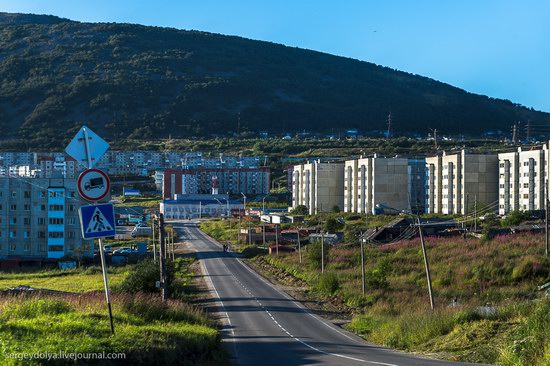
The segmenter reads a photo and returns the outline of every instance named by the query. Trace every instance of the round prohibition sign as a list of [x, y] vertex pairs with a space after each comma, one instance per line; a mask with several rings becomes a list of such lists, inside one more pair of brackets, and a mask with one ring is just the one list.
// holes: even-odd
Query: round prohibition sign
[[110, 181], [106, 173], [98, 169], [89, 169], [82, 172], [79, 176], [77, 182], [77, 186], [79, 194], [82, 198], [88, 201], [97, 201], [101, 200], [107, 196], [110, 190]]

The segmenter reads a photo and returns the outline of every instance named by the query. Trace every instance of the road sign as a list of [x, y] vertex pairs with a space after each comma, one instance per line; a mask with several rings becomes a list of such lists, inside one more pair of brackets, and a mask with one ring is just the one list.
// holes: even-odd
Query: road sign
[[110, 190], [110, 181], [106, 173], [100, 170], [96, 169], [88, 169], [81, 173], [78, 178], [77, 185], [78, 191], [80, 196], [86, 200], [91, 201], [99, 201], [106, 197]]
[[81, 225], [82, 235], [84, 239], [90, 239], [115, 236], [116, 230], [114, 208], [112, 203], [105, 203], [107, 204], [102, 204], [86, 206], [82, 206], [79, 211]]
[[75, 159], [83, 166], [90, 169], [97, 164], [99, 160], [109, 148], [109, 144], [87, 127], [83, 126], [68, 145], [65, 150], [67, 154]]

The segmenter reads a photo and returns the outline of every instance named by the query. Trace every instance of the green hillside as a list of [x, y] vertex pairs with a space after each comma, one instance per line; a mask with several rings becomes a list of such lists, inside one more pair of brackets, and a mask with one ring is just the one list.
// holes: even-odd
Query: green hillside
[[25, 142], [25, 147], [62, 147], [81, 124], [86, 123], [109, 140], [120, 140], [128, 137], [148, 139], [167, 137], [182, 138], [220, 134], [255, 132], [265, 130], [273, 132], [296, 131], [340, 132], [350, 127], [365, 132], [385, 129], [387, 114], [392, 112], [396, 134], [426, 134], [429, 128], [438, 128], [441, 133], [478, 135], [489, 130], [509, 130], [511, 124], [519, 120], [540, 124], [550, 122], [550, 115], [529, 109], [510, 102], [473, 94], [428, 78], [386, 68], [370, 63], [277, 44], [202, 32], [126, 24], [82, 23], [49, 16], [0, 13], [0, 133], [4, 139], [18, 139]]

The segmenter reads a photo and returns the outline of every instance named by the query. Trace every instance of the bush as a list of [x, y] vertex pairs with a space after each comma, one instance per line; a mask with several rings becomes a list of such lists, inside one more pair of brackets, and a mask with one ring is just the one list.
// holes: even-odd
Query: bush
[[[307, 246], [307, 256], [308, 260], [312, 266], [312, 267], [316, 269], [320, 269], [322, 267], [321, 264], [322, 259], [321, 244], [319, 243], [315, 243]], [[328, 257], [328, 245], [324, 244], [324, 257], [325, 265], [326, 265]]]
[[302, 215], [304, 216], [309, 214], [308, 208], [304, 205], [298, 205], [290, 211], [290, 214], [295, 215]]
[[[160, 271], [159, 264], [154, 262], [152, 259], [147, 259], [134, 266], [128, 275], [120, 285], [118, 289], [122, 292], [126, 292], [134, 294], [137, 293], [152, 293], [157, 292], [156, 282], [160, 280]], [[171, 262], [167, 262], [167, 270], [169, 280], [173, 275], [173, 266]]]
[[332, 295], [338, 290], [340, 286], [338, 278], [335, 272], [328, 272], [322, 274], [319, 278], [319, 280], [317, 285], [317, 289], [321, 292], [325, 294]]

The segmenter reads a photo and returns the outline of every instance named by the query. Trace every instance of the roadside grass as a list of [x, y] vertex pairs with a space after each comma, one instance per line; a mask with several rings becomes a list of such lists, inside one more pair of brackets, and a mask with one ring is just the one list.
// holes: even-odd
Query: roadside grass
[[162, 199], [158, 197], [122, 197], [120, 202], [117, 203], [117, 206], [141, 206], [147, 208], [158, 208], [160, 203]]
[[[45, 296], [4, 295], [0, 297], [0, 364], [5, 365], [66, 365], [70, 360], [53, 361], [6, 358], [10, 354], [58, 353], [56, 352], [85, 353], [120, 352], [125, 354], [124, 364], [141, 365], [173, 365], [224, 364], [223, 353], [220, 348], [218, 332], [202, 314], [187, 304], [177, 300], [161, 301], [158, 296], [146, 294], [114, 294], [112, 299], [115, 328], [115, 335], [111, 335], [108, 316], [103, 295], [98, 293], [91, 293], [83, 295]], [[120, 364], [120, 360], [103, 360], [83, 360], [84, 364], [111, 365]]]
[[[16, 287], [22, 285], [30, 286], [36, 288], [47, 289], [59, 291], [72, 292], [80, 293], [94, 291], [103, 291], [103, 280], [101, 268], [97, 266], [81, 267], [76, 269], [62, 270], [57, 269], [10, 272], [0, 272], [0, 290]], [[116, 267], [108, 266], [109, 285], [116, 288], [126, 277], [133, 266]]]
[[[200, 229], [208, 235], [214, 238], [219, 241], [230, 242], [235, 245], [237, 241], [237, 236], [239, 229], [238, 222], [234, 222], [234, 220], [211, 219], [211, 220], [200, 222]], [[228, 227], [231, 225], [231, 228]]]
[[[367, 293], [362, 295], [361, 284], [360, 253], [358, 246], [345, 246], [331, 247], [326, 254], [325, 274], [320, 274], [316, 245], [305, 245], [304, 250], [304, 263], [299, 263], [298, 253], [286, 253], [258, 258], [306, 282], [312, 290], [323, 296], [338, 297], [358, 313], [347, 327], [373, 342], [394, 348], [437, 355], [453, 360], [511, 365], [550, 365], [550, 299], [535, 300], [543, 294], [536, 292], [536, 287], [550, 279], [550, 260], [544, 256], [543, 235], [500, 236], [486, 242], [473, 238], [427, 238], [427, 245], [437, 310], [430, 311], [423, 260], [418, 240], [405, 241], [390, 245], [365, 248]], [[455, 298], [458, 306], [451, 306]]]

